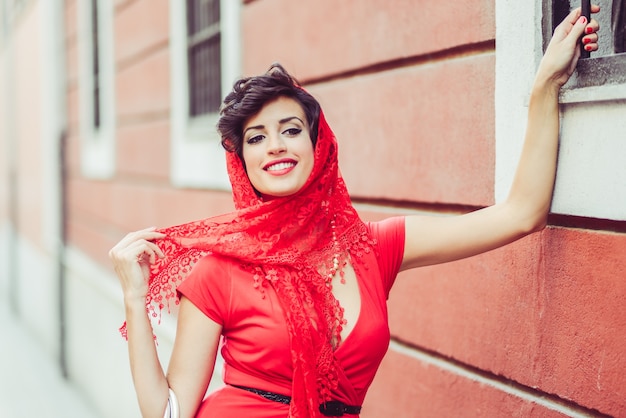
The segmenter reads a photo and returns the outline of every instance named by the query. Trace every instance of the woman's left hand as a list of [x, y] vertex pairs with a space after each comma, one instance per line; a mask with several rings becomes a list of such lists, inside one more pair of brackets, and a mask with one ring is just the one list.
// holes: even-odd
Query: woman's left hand
[[[589, 23], [584, 16], [581, 16], [581, 9], [577, 8], [572, 11], [556, 28], [542, 60], [537, 73], [537, 77], [546, 81], [551, 81], [555, 83], [555, 87], [559, 88], [565, 84], [574, 71], [580, 55], [580, 45], [583, 44], [586, 50], [591, 52], [598, 50], [598, 37], [597, 32], [599, 28], [598, 22], [593, 18]], [[591, 12], [596, 14], [601, 8], [597, 5], [591, 5]]]

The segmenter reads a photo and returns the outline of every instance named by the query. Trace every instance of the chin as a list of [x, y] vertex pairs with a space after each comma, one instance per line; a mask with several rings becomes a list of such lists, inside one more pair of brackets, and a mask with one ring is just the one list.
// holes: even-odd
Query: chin
[[267, 190], [262, 191], [261, 194], [265, 200], [270, 200], [274, 198], [291, 196], [291, 195], [295, 194], [301, 190], [302, 186], [296, 188]]

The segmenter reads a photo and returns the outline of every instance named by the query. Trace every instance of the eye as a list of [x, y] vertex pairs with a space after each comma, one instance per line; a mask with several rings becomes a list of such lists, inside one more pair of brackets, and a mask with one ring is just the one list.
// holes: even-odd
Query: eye
[[254, 144], [259, 142], [264, 138], [263, 135], [256, 135], [249, 138], [248, 138], [246, 142], [249, 144]]
[[282, 133], [288, 136], [296, 136], [301, 133], [302, 129], [296, 128], [290, 128], [286, 130]]

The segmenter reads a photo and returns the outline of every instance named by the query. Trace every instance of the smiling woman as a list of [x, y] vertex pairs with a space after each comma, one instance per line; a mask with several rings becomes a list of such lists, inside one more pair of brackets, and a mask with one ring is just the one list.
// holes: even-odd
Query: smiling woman
[[[537, 73], [531, 95], [525, 147], [509, 199], [494, 206], [457, 217], [396, 216], [379, 222], [364, 222], [358, 216], [339, 171], [336, 139], [317, 103], [280, 65], [273, 65], [266, 74], [237, 81], [221, 107], [218, 128], [224, 145], [236, 212], [159, 230], [152, 228], [127, 234], [110, 252], [124, 292], [131, 368], [143, 416], [161, 418], [166, 407], [180, 401], [180, 417], [316, 418], [323, 416], [358, 416], [367, 391], [389, 345], [390, 335], [387, 314], [387, 297], [399, 271], [475, 255], [506, 244], [544, 227], [554, 182], [559, 125], [558, 91], [570, 76], [577, 61], [581, 36], [587, 27], [586, 48], [597, 49], [597, 21], [589, 22], [575, 9], [558, 28]], [[149, 319], [171, 302], [180, 303], [177, 333], [167, 376], [160, 367]], [[204, 398], [214, 367], [216, 354], [219, 347], [224, 361], [224, 387]]]
[[309, 177], [312, 170], [314, 158], [313, 153], [313, 144], [310, 137], [308, 125], [302, 107], [296, 100], [286, 97], [280, 97], [275, 100], [266, 104], [259, 113], [252, 117], [244, 126], [243, 159], [249, 179], [255, 189], [264, 199], [293, 194], [300, 190]]

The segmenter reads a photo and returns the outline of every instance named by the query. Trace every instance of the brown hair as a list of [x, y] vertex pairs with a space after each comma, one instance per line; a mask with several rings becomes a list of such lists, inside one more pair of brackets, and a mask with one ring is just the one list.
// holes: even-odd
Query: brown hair
[[217, 124], [217, 128], [222, 138], [221, 142], [223, 147], [228, 151], [237, 153], [241, 159], [243, 144], [243, 128], [246, 121], [259, 112], [266, 103], [282, 96], [291, 98], [297, 101], [302, 107], [308, 122], [312, 142], [314, 147], [317, 139], [318, 122], [320, 111], [320, 105], [316, 99], [299, 86], [298, 82], [279, 64], [274, 63], [264, 75], [242, 78], [236, 81], [231, 92], [226, 96], [220, 110], [220, 118]]

